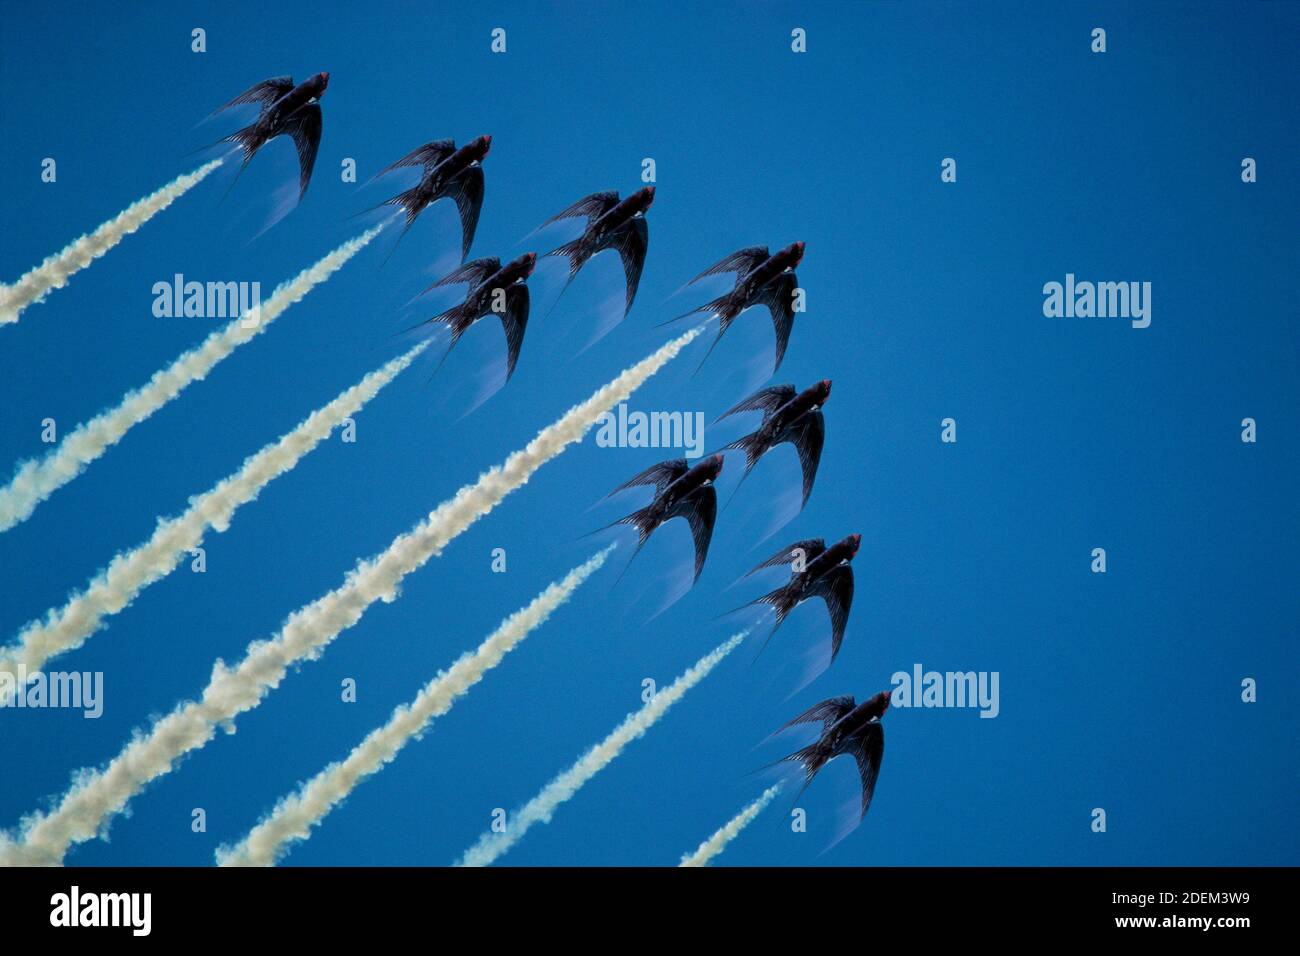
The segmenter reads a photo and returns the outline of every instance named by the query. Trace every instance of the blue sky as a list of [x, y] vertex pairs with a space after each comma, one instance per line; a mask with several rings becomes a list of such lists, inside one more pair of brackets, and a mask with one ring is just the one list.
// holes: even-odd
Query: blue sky
[[[255, 242], [246, 221], [291, 162], [283, 142], [259, 158], [222, 205], [225, 180], [205, 183], [0, 334], [0, 467], [41, 452], [40, 420], [73, 428], [212, 331], [212, 319], [154, 319], [152, 284], [171, 278], [260, 281], [266, 292], [356, 232], [346, 218], [388, 194], [340, 181], [340, 162], [354, 157], [362, 180], [425, 140], [494, 135], [475, 255], [517, 256], [535, 225], [590, 191], [638, 188], [643, 157], [657, 162], [649, 258], [631, 317], [590, 348], [594, 303], [618, 291], [617, 261], [596, 259], [547, 318], [555, 265], [534, 277], [534, 310], [515, 379], [462, 419], [475, 356], [500, 352], [486, 322], [434, 379], [427, 364], [403, 376], [359, 416], [356, 444], [329, 441], [207, 541], [208, 572], [171, 574], [58, 667], [104, 671], [108, 704], [99, 721], [60, 711], [0, 712], [0, 827], [64, 790], [74, 769], [110, 759], [135, 729], [204, 685], [216, 657], [231, 659], [577, 401], [665, 339], [655, 324], [705, 299], [678, 286], [742, 245], [808, 243], [799, 278], [809, 297], [776, 383], [834, 379], [820, 479], [804, 513], [759, 545], [763, 509], [795, 471], [788, 449], [763, 463], [718, 525], [707, 569], [694, 591], [652, 622], [632, 601], [637, 575], [660, 575], [690, 545], [681, 529], [666, 530], [616, 589], [608, 569], [288, 857], [288, 864], [447, 864], [479, 836], [495, 807], [516, 807], [639, 704], [643, 678], [665, 684], [730, 633], [715, 616], [759, 592], [733, 580], [788, 539], [861, 533], [856, 602], [838, 662], [796, 695], [780, 673], [824, 631], [824, 612], [804, 607], [754, 666], [743, 648], [503, 862], [630, 865], [673, 864], [762, 789], [749, 771], [783, 752], [763, 737], [822, 697], [884, 690], [898, 669], [998, 671], [1000, 716], [955, 709], [890, 710], [877, 800], [859, 831], [823, 855], [831, 815], [853, 787], [851, 768], [836, 762], [802, 798], [810, 832], [791, 832], [787, 799], [769, 808], [719, 860], [731, 864], [1297, 864], [1296, 563], [1295, 330], [1298, 7], [1285, 4], [815, 4], [614, 6], [385, 4], [55, 5], [9, 12], [0, 56], [0, 177], [6, 184], [0, 274], [8, 280], [195, 163], [183, 155], [228, 130], [195, 124], [219, 104], [266, 76], [331, 72], [317, 172], [302, 206]], [[590, 438], [542, 471], [250, 714], [132, 803], [132, 813], [68, 859], [83, 864], [206, 864], [298, 782], [343, 754], [429, 677], [591, 552], [596, 498], [661, 456], [655, 450], [598, 448]], [[391, 333], [423, 315], [406, 305], [459, 243], [449, 203], [429, 211], [382, 269], [386, 247], [370, 249], [0, 539], [0, 630], [10, 636], [244, 459], [400, 349]], [[695, 378], [701, 343], [633, 397], [633, 409], [720, 412], [743, 396], [745, 363], [770, 355], [770, 324], [749, 312]], [[1042, 285], [1065, 277], [1152, 282], [1153, 323], [1043, 317]], [[507, 29], [508, 53], [489, 52], [491, 28]], [[939, 442], [941, 418], [957, 419], [957, 444]], [[1258, 420], [1258, 443], [1240, 442], [1242, 418]], [[958, 182], [940, 183], [942, 158], [958, 160]], [[790, 52], [792, 28], [807, 29], [808, 53]], [[42, 158], [58, 160], [58, 182], [40, 182]], [[1239, 701], [1245, 677], [1259, 681], [1258, 703]], [[340, 681], [357, 680], [359, 701], [340, 703]], [[1107, 549], [1107, 574], [1088, 570], [1095, 547]], [[1107, 29], [1107, 53], [1089, 52], [1095, 26]], [[190, 52], [192, 28], [207, 30], [207, 53]], [[208, 832], [191, 833], [192, 808], [207, 810]], [[1246, 156], [1258, 160], [1258, 183], [1240, 181]], [[509, 572], [490, 573], [496, 547], [507, 549]], [[1090, 832], [1094, 807], [1107, 810], [1107, 833]]]

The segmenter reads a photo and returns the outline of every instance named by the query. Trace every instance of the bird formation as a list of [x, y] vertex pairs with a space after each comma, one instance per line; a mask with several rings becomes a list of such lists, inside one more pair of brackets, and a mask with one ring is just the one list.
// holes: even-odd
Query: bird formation
[[[406, 168], [420, 168], [420, 182], [373, 208], [394, 207], [404, 215], [403, 237], [423, 210], [446, 197], [456, 202], [462, 233], [461, 266], [423, 291], [462, 284], [468, 287], [464, 300], [412, 328], [447, 326], [451, 337], [445, 358], [469, 327], [490, 313], [498, 315], [505, 333], [507, 381], [516, 369], [530, 315], [529, 281], [539, 256], [531, 251], [503, 265], [497, 256], [469, 260], [485, 194], [484, 165], [493, 137], [482, 134], [459, 148], [451, 138], [425, 143], [382, 169], [375, 178]], [[637, 554], [658, 528], [678, 517], [688, 523], [694, 544], [694, 584], [703, 572], [718, 510], [715, 486], [728, 450], [744, 452], [742, 484], [766, 453], [787, 442], [797, 451], [802, 475], [801, 509], [813, 491], [825, 437], [824, 409], [832, 383], [826, 378], [800, 391], [791, 383], [762, 388], [725, 412], [719, 419], [760, 411], [758, 427], [692, 466], [682, 457], [653, 464], [609, 493], [653, 485], [650, 503], [613, 523], [638, 530]], [[731, 290], [669, 321], [698, 316], [719, 322], [718, 332], [700, 364], [701, 368], [733, 323], [755, 305], [768, 308], [774, 331], [774, 372], [781, 367], [793, 330], [799, 284], [795, 270], [804, 258], [805, 243], [798, 240], [771, 254], [767, 246], [744, 247], [714, 263], [686, 284], [729, 272], [736, 277]], [[646, 186], [623, 198], [614, 190], [596, 192], [577, 201], [543, 222], [542, 228], [567, 219], [585, 219], [582, 234], [543, 255], [568, 259], [568, 276], [557, 303], [586, 263], [603, 251], [615, 250], [622, 263], [625, 282], [624, 320], [634, 305], [649, 246], [648, 212], [655, 199], [655, 186]], [[814, 597], [824, 601], [830, 618], [832, 663], [843, 644], [854, 594], [853, 560], [860, 548], [860, 534], [851, 534], [828, 547], [820, 537], [792, 542], [745, 575], [788, 564], [790, 580], [744, 606], [765, 605], [774, 610], [775, 622], [764, 646], [795, 608]], [[858, 705], [852, 696], [831, 697], [790, 720], [780, 730], [821, 721], [819, 739], [781, 760], [802, 766], [805, 788], [830, 760], [850, 754], [857, 764], [861, 786], [860, 820], [870, 807], [884, 750], [882, 718], [890, 703], [888, 690]], [[241, 171], [264, 144], [281, 135], [292, 137], [298, 153], [301, 200], [309, 184], [322, 132], [320, 101], [330, 77], [320, 72], [298, 86], [287, 75], [258, 83], [219, 109], [257, 102], [261, 108], [257, 121], [221, 140], [235, 143], [244, 151]]]

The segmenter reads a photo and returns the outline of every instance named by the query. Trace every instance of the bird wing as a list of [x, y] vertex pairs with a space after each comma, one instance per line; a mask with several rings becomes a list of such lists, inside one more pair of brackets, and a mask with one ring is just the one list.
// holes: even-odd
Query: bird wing
[[775, 411], [795, 397], [797, 393], [793, 385], [786, 384], [775, 386], [760, 390], [722, 414], [716, 421], [721, 420], [732, 415], [751, 410], [764, 410], [764, 421]]
[[496, 257], [485, 257], [467, 262], [446, 276], [436, 281], [425, 290], [426, 292], [434, 288], [465, 283], [477, 285], [501, 269], [500, 259]]
[[216, 110], [217, 113], [238, 105], [253, 103], [260, 103], [263, 111], [294, 88], [294, 84], [291, 76], [286, 75], [265, 80], [253, 86]]
[[426, 172], [431, 170], [452, 154], [455, 150], [455, 142], [450, 138], [431, 142], [419, 147], [383, 169], [377, 173], [375, 179], [399, 168], [415, 166], [423, 166]]
[[765, 285], [755, 298], [755, 302], [766, 305], [770, 311], [775, 332], [775, 361], [774, 372], [780, 366], [787, 348], [794, 320], [793, 298], [797, 285], [797, 276], [792, 272], [784, 272]]
[[639, 473], [611, 491], [607, 497], [636, 486], [653, 484], [656, 489], [656, 495], [662, 493], [665, 488], [683, 475], [689, 470], [689, 466], [685, 458], [663, 461]]
[[851, 748], [858, 766], [862, 787], [862, 795], [860, 820], [864, 817], [871, 803], [884, 751], [884, 739], [883, 726], [876, 720], [866, 726], [859, 736], [854, 739]]
[[636, 295], [648, 248], [648, 225], [644, 217], [635, 217], [615, 232], [610, 238], [609, 245], [617, 250], [622, 261], [626, 283], [625, 317], [629, 313]]
[[823, 722], [822, 734], [827, 731], [853, 709], [856, 705], [855, 699], [851, 694], [831, 698], [821, 702], [789, 721], [780, 728], [778, 732], [799, 724]]
[[769, 252], [767, 246], [756, 246], [742, 249], [725, 257], [692, 279], [688, 284], [693, 284], [708, 276], [730, 272], [735, 272], [737, 284], [742, 279], [744, 275], [769, 258]]
[[786, 429], [774, 444], [788, 442], [794, 445], [798, 453], [803, 477], [803, 504], [805, 505], [812, 490], [820, 460], [825, 433], [824, 418], [820, 410], [812, 410], [801, 416]]
[[690, 525], [695, 548], [694, 580], [698, 580], [706, 559], [717, 511], [717, 500], [716, 491], [712, 484], [704, 484], [680, 500], [667, 515], [665, 520], [672, 517], [684, 517]]
[[797, 552], [803, 552], [805, 563], [810, 562], [826, 550], [824, 539], [816, 538], [797, 541], [779, 551], [746, 573], [746, 577], [764, 568], [781, 566], [791, 564]]
[[832, 649], [831, 660], [834, 661], [842, 642], [853, 598], [854, 588], [854, 576], [851, 565], [841, 563], [817, 579], [809, 589], [808, 596], [818, 596], [824, 599], [830, 616], [832, 627]]
[[466, 257], [473, 241], [483, 201], [485, 184], [483, 171], [481, 165], [471, 165], [447, 183], [446, 193], [454, 199], [459, 212], [463, 232], [462, 261]]
[[609, 190], [592, 194], [576, 202], [543, 223], [544, 227], [565, 218], [584, 217], [588, 218], [588, 224], [602, 215], [619, 202], [619, 195], [617, 191]]
[[521, 348], [530, 308], [530, 294], [527, 286], [522, 283], [514, 283], [506, 291], [506, 310], [499, 315], [506, 335], [508, 352], [507, 361], [507, 381], [513, 373]]
[[311, 103], [294, 112], [286, 122], [285, 131], [294, 140], [300, 167], [300, 202], [310, 181], [322, 133], [322, 113], [319, 104]]

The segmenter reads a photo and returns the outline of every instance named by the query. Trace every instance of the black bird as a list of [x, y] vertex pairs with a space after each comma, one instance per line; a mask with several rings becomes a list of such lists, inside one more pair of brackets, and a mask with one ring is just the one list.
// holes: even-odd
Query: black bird
[[537, 257], [535, 253], [527, 253], [503, 266], [495, 256], [470, 261], [424, 290], [456, 284], [468, 284], [470, 288], [463, 302], [427, 320], [415, 329], [431, 323], [446, 324], [450, 329], [451, 339], [447, 355], [465, 331], [483, 316], [495, 313], [500, 317], [507, 341], [507, 381], [514, 372], [522, 343], [530, 309], [530, 296], [526, 281], [533, 271]]
[[852, 603], [854, 591], [854, 574], [850, 563], [860, 548], [860, 534], [851, 534], [829, 548], [821, 538], [797, 541], [773, 555], [747, 573], [746, 577], [762, 569], [790, 564], [791, 576], [787, 583], [745, 605], [768, 604], [776, 610], [776, 620], [768, 641], [796, 606], [811, 598], [820, 597], [825, 601], [832, 625], [832, 662], [840, 649]]
[[218, 109], [218, 113], [237, 105], [261, 103], [261, 112], [254, 123], [224, 138], [220, 142], [236, 142], [243, 150], [242, 170], [261, 147], [277, 136], [288, 135], [294, 140], [300, 167], [300, 202], [309, 184], [322, 132], [322, 116], [319, 101], [328, 85], [329, 74], [322, 71], [296, 87], [290, 75], [272, 78], [255, 85]]
[[766, 245], [742, 249], [726, 257], [690, 281], [689, 286], [708, 276], [730, 272], [737, 274], [733, 290], [670, 321], [675, 321], [698, 313], [707, 312], [718, 317], [720, 321], [718, 334], [701, 363], [701, 367], [734, 320], [749, 307], [762, 304], [769, 308], [775, 332], [775, 370], [779, 368], [786, 351], [794, 320], [794, 295], [798, 282], [794, 269], [802, 260], [806, 244], [800, 240], [770, 255]]
[[637, 486], [654, 484], [656, 490], [654, 499], [649, 505], [609, 525], [630, 524], [639, 531], [639, 541], [633, 557], [639, 552], [654, 531], [666, 521], [679, 517], [684, 518], [690, 526], [695, 548], [694, 580], [698, 580], [706, 559], [717, 511], [717, 501], [714, 483], [723, 466], [722, 455], [713, 455], [691, 468], [685, 458], [664, 461], [638, 474], [612, 491], [610, 495]]
[[822, 767], [837, 756], [850, 753], [857, 763], [862, 787], [861, 807], [859, 821], [864, 817], [871, 803], [884, 751], [884, 735], [881, 719], [890, 704], [890, 691], [882, 691], [860, 705], [856, 705], [854, 697], [849, 695], [829, 699], [818, 704], [788, 722], [782, 730], [798, 724], [823, 722], [820, 739], [777, 762], [793, 761], [803, 765], [806, 777], [800, 796]]
[[718, 420], [746, 411], [763, 410], [762, 423], [756, 431], [724, 446], [722, 450], [742, 449], [746, 456], [746, 468], [741, 480], [748, 476], [760, 458], [777, 445], [788, 442], [794, 445], [799, 456], [803, 478], [802, 485], [802, 505], [806, 505], [814, 484], [824, 441], [825, 427], [821, 409], [831, 392], [831, 381], [826, 379], [797, 394], [795, 387], [788, 384], [771, 387], [758, 391], [720, 416]]
[[454, 140], [448, 139], [428, 143], [414, 150], [376, 174], [376, 178], [399, 168], [420, 166], [424, 169], [419, 184], [379, 205], [397, 205], [405, 211], [404, 235], [421, 212], [436, 201], [450, 197], [457, 205], [463, 233], [462, 264], [472, 244], [483, 201], [485, 185], [481, 163], [490, 150], [492, 136], [482, 135], [457, 150]]
[[644, 215], [654, 201], [655, 187], [647, 185], [620, 202], [618, 191], [598, 192], [580, 200], [543, 223], [543, 227], [565, 218], [587, 217], [587, 226], [581, 236], [545, 254], [549, 256], [565, 255], [569, 260], [569, 275], [565, 290], [588, 260], [600, 252], [612, 248], [617, 250], [622, 261], [626, 284], [625, 319], [630, 310], [636, 295], [648, 248], [648, 226]]

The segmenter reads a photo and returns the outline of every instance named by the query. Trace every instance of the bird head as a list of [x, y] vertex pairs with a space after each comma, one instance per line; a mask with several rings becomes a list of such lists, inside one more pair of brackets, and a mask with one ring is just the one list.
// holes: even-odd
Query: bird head
[[324, 92], [328, 85], [330, 76], [328, 72], [320, 72], [313, 77], [317, 90], [317, 96]]
[[825, 379], [817, 383], [814, 387], [814, 392], [818, 399], [818, 405], [823, 404], [829, 396], [831, 392], [831, 380]]
[[720, 454], [715, 454], [706, 461], [707, 469], [711, 479], [716, 477], [722, 471], [724, 463], [724, 456]]
[[537, 259], [537, 254], [530, 252], [520, 256], [507, 265], [506, 269], [512, 281], [519, 279], [526, 279], [533, 273]]
[[801, 241], [797, 241], [781, 250], [778, 254], [786, 265], [786, 267], [792, 269], [799, 265], [804, 255], [805, 243]]
[[845, 538], [843, 543], [848, 547], [848, 555], [850, 559], [856, 555], [860, 547], [861, 534], [851, 534]]
[[643, 213], [653, 204], [655, 193], [655, 186], [646, 186], [639, 190], [634, 195], [636, 210]]
[[478, 137], [470, 144], [472, 154], [476, 160], [482, 160], [490, 151], [492, 137], [489, 135], [483, 135]]

